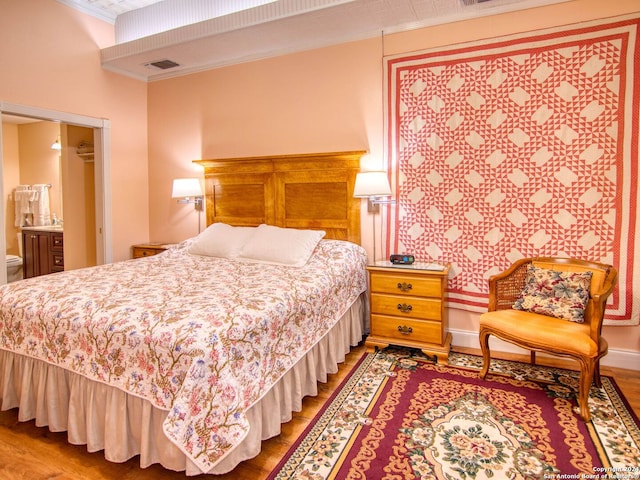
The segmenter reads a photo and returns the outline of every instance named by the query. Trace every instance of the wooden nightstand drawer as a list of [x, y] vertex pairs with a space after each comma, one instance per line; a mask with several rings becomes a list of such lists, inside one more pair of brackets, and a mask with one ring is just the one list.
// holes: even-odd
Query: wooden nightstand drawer
[[423, 343], [440, 345], [443, 341], [442, 324], [439, 322], [409, 319], [372, 314], [371, 330], [371, 334], [375, 336], [388, 338], [393, 343], [401, 344], [408, 341], [419, 343]]
[[156, 243], [150, 243], [148, 244], [141, 244], [132, 246], [132, 252], [133, 258], [139, 258], [151, 256], [161, 253], [169, 248], [172, 244]]
[[393, 315], [408, 318], [425, 319], [434, 320], [440, 322], [441, 318], [442, 303], [440, 299], [436, 298], [424, 298], [371, 293], [371, 312], [386, 315]]
[[159, 251], [160, 250], [147, 248], [137, 247], [138, 248], [134, 248], [133, 254], [134, 258], [138, 258], [142, 257], [151, 256], [155, 255], [159, 253]]
[[422, 278], [418, 276], [387, 274], [375, 274], [371, 276], [371, 292], [378, 292], [392, 293], [402, 295], [422, 296], [433, 297], [440, 297], [442, 287], [440, 278]]

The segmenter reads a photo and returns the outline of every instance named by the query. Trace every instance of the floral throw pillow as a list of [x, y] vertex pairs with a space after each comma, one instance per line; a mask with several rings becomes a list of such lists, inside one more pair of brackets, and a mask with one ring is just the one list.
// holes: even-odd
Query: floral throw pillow
[[546, 269], [530, 265], [528, 269], [523, 290], [521, 296], [513, 305], [514, 309], [556, 317], [579, 323], [584, 323], [584, 311], [590, 296], [590, 288], [592, 272], [563, 272]]

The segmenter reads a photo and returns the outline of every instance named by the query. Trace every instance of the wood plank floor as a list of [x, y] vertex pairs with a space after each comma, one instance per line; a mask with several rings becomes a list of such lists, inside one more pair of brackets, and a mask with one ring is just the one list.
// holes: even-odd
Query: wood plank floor
[[[85, 447], [67, 444], [66, 433], [52, 433], [46, 428], [35, 427], [34, 422], [17, 422], [17, 410], [0, 412], [0, 478], [11, 480], [23, 479], [28, 480], [54, 479], [59, 480], [130, 480], [170, 480], [187, 478], [183, 473], [171, 472], [156, 465], [146, 469], [139, 468], [137, 456], [123, 464], [110, 463], [104, 459], [102, 452], [88, 453]], [[364, 352], [364, 347], [360, 345], [352, 350], [337, 374], [331, 376], [328, 382], [319, 386], [319, 396], [304, 399], [302, 411], [294, 415], [293, 420], [282, 426], [282, 434], [263, 443], [263, 451], [259, 456], [238, 466], [232, 473], [216, 477], [202, 476], [194, 478], [217, 478], [221, 480], [259, 480], [265, 478], [312, 419]], [[640, 417], [640, 371], [620, 369], [602, 366], [601, 374], [614, 377], [636, 414]], [[572, 362], [541, 357], [539, 363], [549, 365], [573, 368]], [[528, 361], [528, 356], [501, 354], [501, 358]], [[479, 350], [455, 348], [468, 353], [479, 353]]]

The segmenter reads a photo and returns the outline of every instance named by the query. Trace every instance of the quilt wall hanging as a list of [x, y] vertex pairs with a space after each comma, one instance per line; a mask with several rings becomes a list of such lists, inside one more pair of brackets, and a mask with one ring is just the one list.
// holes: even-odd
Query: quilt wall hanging
[[483, 312], [487, 305], [489, 276], [503, 270], [518, 258], [533, 256], [562, 256], [587, 259], [613, 264], [619, 271], [619, 281], [607, 310], [605, 324], [638, 325], [640, 316], [640, 262], [634, 258], [638, 247], [638, 169], [640, 84], [639, 15], [634, 15], [522, 34], [395, 57], [385, 57], [388, 167], [397, 202], [382, 213], [386, 253], [412, 253], [418, 260], [448, 262], [453, 266], [448, 289], [449, 306]]

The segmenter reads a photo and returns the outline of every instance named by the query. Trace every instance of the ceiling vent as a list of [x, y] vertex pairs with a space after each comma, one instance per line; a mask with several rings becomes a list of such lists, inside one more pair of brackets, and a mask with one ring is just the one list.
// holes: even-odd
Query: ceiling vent
[[165, 70], [173, 68], [180, 66], [179, 64], [173, 61], [168, 59], [163, 59], [165, 60], [161, 60], [145, 64], [146, 67], [152, 66], [162, 70]]

